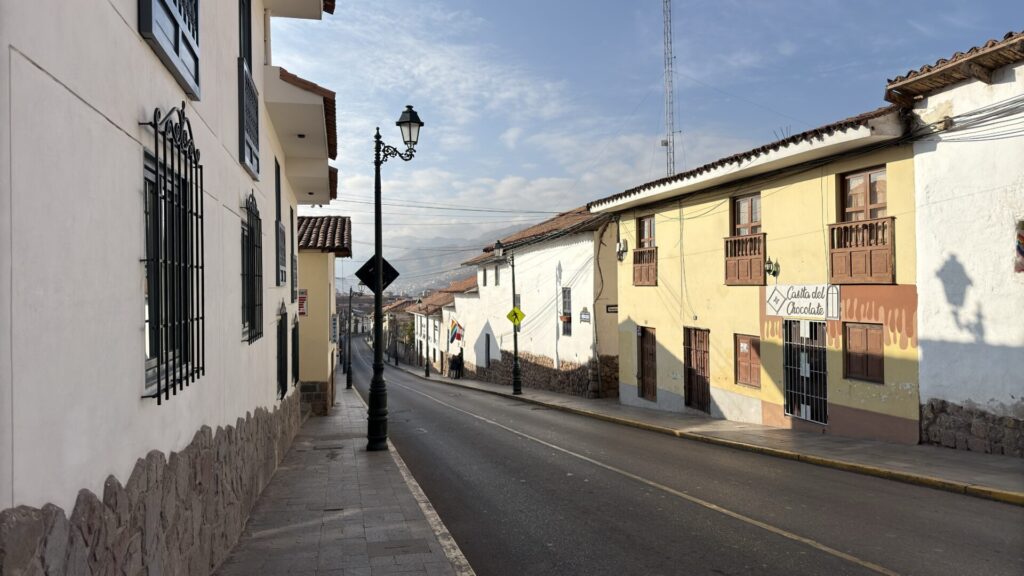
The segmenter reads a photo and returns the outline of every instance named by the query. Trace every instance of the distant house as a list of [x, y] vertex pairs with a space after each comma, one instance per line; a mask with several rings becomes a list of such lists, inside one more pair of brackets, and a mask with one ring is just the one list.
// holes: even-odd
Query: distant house
[[920, 350], [921, 441], [975, 451], [1024, 455], [1024, 295], [1024, 75], [1024, 33], [1017, 32], [913, 71], [888, 82], [886, 98], [911, 108], [915, 131], [922, 135], [914, 144], [918, 309], [916, 337]]
[[428, 362], [438, 372], [447, 372], [450, 350], [448, 343], [448, 329], [444, 326], [445, 318], [444, 308], [452, 304], [456, 295], [471, 290], [475, 287], [475, 277], [454, 281], [450, 285], [427, 295], [407, 310], [413, 315], [416, 363], [421, 366]]
[[383, 324], [386, 346], [386, 353], [393, 358], [397, 358], [408, 363], [416, 362], [413, 352], [415, 340], [412, 336], [413, 316], [408, 309], [415, 305], [417, 301], [406, 298], [400, 298], [383, 307]]
[[340, 326], [335, 295], [335, 258], [351, 257], [351, 222], [347, 216], [299, 216], [298, 221], [298, 269], [299, 287], [303, 300], [299, 315], [299, 377], [301, 384], [303, 408], [311, 409], [314, 414], [325, 415], [333, 404], [334, 390], [333, 386]]
[[[482, 254], [463, 264], [476, 270], [477, 291], [455, 296], [454, 312], [465, 331], [465, 368], [467, 376], [498, 383], [510, 383], [513, 352], [513, 325], [506, 316], [516, 305], [526, 314], [518, 334], [523, 386], [591, 397], [613, 397], [618, 395], [618, 368], [616, 227], [611, 216], [591, 213], [584, 207], [571, 210], [502, 238], [503, 256], [497, 256], [492, 245], [485, 246]], [[512, 271], [508, 257], [515, 257], [516, 295], [512, 291]]]

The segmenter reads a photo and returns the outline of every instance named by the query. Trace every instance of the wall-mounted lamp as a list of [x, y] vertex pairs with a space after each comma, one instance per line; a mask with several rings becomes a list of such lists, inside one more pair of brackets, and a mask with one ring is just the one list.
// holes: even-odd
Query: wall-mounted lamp
[[773, 262], [769, 256], [765, 264], [765, 272], [766, 276], [771, 276], [777, 280], [780, 273], [780, 265], [778, 261]]

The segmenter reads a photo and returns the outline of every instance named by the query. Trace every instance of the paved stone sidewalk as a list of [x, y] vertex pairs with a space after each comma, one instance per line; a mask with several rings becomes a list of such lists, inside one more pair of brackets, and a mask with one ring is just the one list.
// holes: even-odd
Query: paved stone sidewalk
[[[588, 399], [524, 387], [522, 396], [512, 396], [510, 386], [465, 379], [453, 380], [431, 371], [430, 379], [543, 405], [553, 408], [628, 425], [683, 437], [921, 485], [1024, 505], [1024, 459], [1010, 456], [983, 454], [928, 445], [901, 445], [884, 442], [823, 435], [753, 424], [716, 419], [697, 413], [673, 413], [623, 405], [616, 399]], [[423, 368], [401, 364], [399, 368], [423, 378]]]
[[342, 576], [376, 576], [380, 574], [464, 576], [474, 574], [414, 481], [406, 482], [407, 469], [394, 451], [366, 452], [366, 408], [355, 390], [345, 390], [342, 379], [331, 417], [312, 417], [306, 421], [267, 488], [262, 492], [237, 546], [215, 574], [219, 576], [331, 575]]

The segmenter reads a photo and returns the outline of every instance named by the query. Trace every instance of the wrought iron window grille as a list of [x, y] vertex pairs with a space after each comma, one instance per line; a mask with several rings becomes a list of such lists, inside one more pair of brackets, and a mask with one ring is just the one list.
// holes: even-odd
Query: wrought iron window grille
[[154, 135], [153, 153], [146, 153], [144, 168], [145, 265], [146, 279], [145, 311], [146, 367], [146, 397], [156, 398], [159, 405], [197, 380], [205, 373], [205, 303], [203, 189], [203, 168], [200, 161], [200, 151], [195, 147], [191, 125], [182, 105], [165, 113], [155, 108], [152, 120], [139, 125], [152, 127]]
[[297, 316], [293, 322], [291, 330], [292, 334], [292, 363], [291, 361], [292, 377], [293, 383], [297, 386], [299, 382], [299, 357], [300, 353], [299, 330], [299, 324]]
[[241, 244], [242, 310], [243, 338], [251, 344], [263, 336], [263, 307], [262, 224], [255, 195], [251, 193], [245, 202], [244, 219], [241, 226]]
[[288, 317], [287, 312], [284, 308], [284, 304], [282, 301], [282, 309], [279, 314], [277, 330], [277, 370], [278, 398], [283, 399], [287, 393], [288, 377], [287, 369], [288, 337]]

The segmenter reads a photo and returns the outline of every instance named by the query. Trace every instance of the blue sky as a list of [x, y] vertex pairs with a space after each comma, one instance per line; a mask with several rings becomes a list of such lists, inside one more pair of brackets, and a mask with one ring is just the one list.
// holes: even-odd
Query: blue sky
[[[556, 211], [568, 209], [665, 175], [664, 153], [658, 144], [664, 134], [662, 3], [656, 0], [519, 0], [508, 2], [469, 0], [390, 0], [383, 2], [338, 0], [336, 11], [321, 22], [273, 19], [273, 63], [338, 92], [340, 199], [318, 212], [352, 215], [354, 223], [354, 260], [361, 262], [372, 254], [372, 129], [379, 124], [386, 142], [401, 144], [395, 121], [405, 104], [413, 104], [426, 124], [413, 162], [390, 161], [384, 166], [383, 189], [386, 202], [427, 202], [517, 210]], [[880, 107], [886, 79], [1024, 27], [1024, 1], [964, 0], [673, 0], [677, 149], [677, 171], [820, 125]], [[385, 244], [408, 245], [415, 238], [444, 237], [454, 246], [492, 230], [539, 219], [543, 214], [450, 212], [385, 206]], [[416, 241], [426, 249], [437, 242]]]

